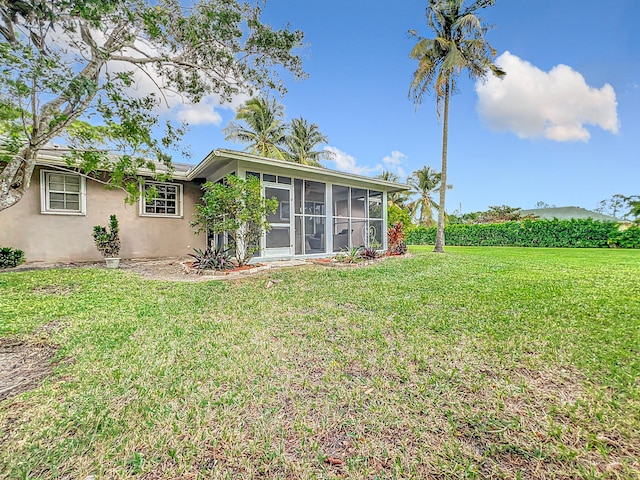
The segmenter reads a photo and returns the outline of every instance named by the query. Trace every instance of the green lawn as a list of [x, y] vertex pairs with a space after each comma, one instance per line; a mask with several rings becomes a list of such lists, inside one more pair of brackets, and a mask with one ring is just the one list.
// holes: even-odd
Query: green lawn
[[0, 274], [0, 336], [59, 346], [54, 376], [37, 388], [0, 402], [0, 475], [4, 478], [181, 478], [427, 478], [431, 477], [560, 478], [639, 478], [640, 466], [640, 251], [451, 247], [446, 255], [435, 255], [427, 248], [412, 248], [413, 256], [359, 269], [333, 269], [315, 266], [286, 269], [235, 282], [171, 283], [144, 280], [129, 272], [85, 268]]

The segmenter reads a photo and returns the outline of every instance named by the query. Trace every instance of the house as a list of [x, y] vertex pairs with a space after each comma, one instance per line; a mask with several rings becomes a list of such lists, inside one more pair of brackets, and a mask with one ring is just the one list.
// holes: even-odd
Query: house
[[601, 221], [620, 222], [622, 221], [612, 216], [588, 210], [584, 208], [570, 206], [572, 207], [555, 207], [532, 209], [521, 210], [521, 216], [533, 215], [541, 219], [551, 220], [555, 218], [559, 220], [580, 219], [585, 219], [590, 218], [594, 220]]
[[213, 151], [197, 165], [177, 164], [170, 182], [155, 182], [150, 171], [140, 171], [141, 175], [150, 177], [144, 187], [156, 186], [158, 197], [150, 201], [142, 198], [134, 205], [125, 204], [123, 191], [105, 189], [102, 184], [69, 169], [63, 157], [67, 150], [61, 147], [49, 147], [40, 153], [30, 189], [19, 203], [0, 213], [0, 246], [9, 246], [23, 250], [28, 261], [58, 262], [100, 260], [100, 256], [93, 243], [92, 232], [94, 225], [106, 225], [112, 213], [119, 219], [123, 258], [182, 256], [197, 248], [203, 249], [207, 244], [221, 245], [226, 241], [222, 235], [207, 239], [205, 234], [195, 235], [191, 226], [195, 206], [200, 200], [202, 183], [221, 181], [228, 173], [244, 177], [254, 176], [261, 179], [264, 196], [279, 199], [278, 210], [267, 218], [272, 228], [263, 234], [256, 257], [262, 260], [328, 255], [346, 248], [363, 245], [387, 249], [386, 214], [387, 194], [408, 189], [405, 185], [372, 178], [222, 149]]

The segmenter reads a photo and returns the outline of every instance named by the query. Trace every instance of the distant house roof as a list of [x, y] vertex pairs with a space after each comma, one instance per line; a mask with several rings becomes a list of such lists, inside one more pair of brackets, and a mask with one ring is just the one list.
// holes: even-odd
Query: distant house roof
[[[205, 178], [218, 167], [226, 162], [236, 160], [251, 164], [306, 173], [320, 179], [330, 180], [343, 179], [360, 184], [365, 188], [375, 187], [384, 189], [389, 192], [397, 192], [410, 189], [408, 185], [365, 176], [342, 172], [321, 167], [305, 165], [294, 162], [273, 159], [226, 149], [212, 150], [200, 163], [195, 165], [184, 163], [173, 162], [174, 169], [173, 177], [178, 180], [185, 180], [189, 181], [199, 178]], [[66, 162], [64, 156], [69, 154], [71, 150], [65, 146], [50, 145], [40, 150], [38, 157], [38, 163], [65, 166]], [[166, 165], [154, 161], [158, 172], [166, 171]], [[141, 169], [138, 174], [150, 176], [154, 174], [146, 169]], [[112, 155], [114, 160], [118, 159], [116, 155]]]
[[592, 211], [579, 207], [570, 206], [568, 207], [560, 207], [531, 209], [525, 209], [521, 210], [521, 215], [534, 215], [542, 219], [552, 219], [556, 218], [560, 220], [575, 219], [585, 219], [590, 218], [594, 220], [603, 221], [620, 222], [621, 220], [609, 215], [607, 215]]

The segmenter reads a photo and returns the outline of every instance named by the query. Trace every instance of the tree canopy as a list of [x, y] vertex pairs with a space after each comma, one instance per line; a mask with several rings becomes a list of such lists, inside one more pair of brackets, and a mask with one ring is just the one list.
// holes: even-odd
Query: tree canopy
[[317, 124], [309, 122], [305, 119], [301, 117], [299, 118], [294, 118], [289, 125], [289, 130], [286, 137], [287, 159], [294, 162], [314, 166], [322, 166], [319, 160], [333, 158], [334, 153], [324, 150], [318, 149], [319, 145], [328, 143], [328, 137], [321, 133]]
[[[430, 226], [435, 222], [434, 217], [434, 210], [438, 208], [438, 204], [433, 197], [439, 191], [441, 179], [441, 173], [437, 172], [429, 166], [425, 166], [420, 169], [413, 172], [413, 174], [409, 177], [407, 182], [412, 189], [412, 193], [417, 194], [417, 198], [408, 205], [409, 210], [416, 220], [417, 224], [421, 225]], [[453, 188], [450, 184], [447, 188]]]
[[[194, 103], [211, 93], [226, 102], [239, 93], [250, 93], [257, 89], [285, 89], [277, 71], [287, 70], [298, 76], [305, 76], [296, 49], [302, 45], [303, 34], [288, 27], [277, 31], [261, 21], [261, 8], [233, 0], [204, 0], [185, 6], [178, 0], [72, 0], [0, 2], [0, 57], [3, 66], [0, 75], [0, 211], [20, 200], [29, 187], [38, 151], [54, 139], [64, 136], [74, 152], [72, 161], [86, 172], [120, 169], [122, 180], [132, 179], [140, 167], [155, 168], [156, 160], [170, 169], [170, 152], [182, 134], [181, 127], [167, 123], [162, 133], [154, 110], [172, 94]], [[156, 87], [148, 91], [138, 88], [142, 76]], [[90, 122], [75, 129], [78, 119]]]
[[319, 160], [333, 157], [333, 152], [318, 149], [319, 144], [328, 143], [328, 138], [321, 133], [317, 124], [312, 123], [301, 117], [292, 119], [291, 123], [284, 123], [284, 106], [273, 99], [266, 97], [256, 97], [248, 100], [238, 109], [235, 118], [238, 122], [231, 122], [225, 129], [226, 139], [237, 142], [246, 144], [244, 151], [254, 154], [281, 160], [286, 160], [302, 164], [314, 166], [322, 166]]
[[244, 123], [231, 122], [225, 129], [226, 140], [247, 144], [245, 151], [257, 155], [283, 160], [287, 157], [284, 148], [286, 140], [287, 127], [284, 122], [284, 107], [275, 100], [264, 97], [256, 97], [248, 100], [237, 110], [235, 119]]

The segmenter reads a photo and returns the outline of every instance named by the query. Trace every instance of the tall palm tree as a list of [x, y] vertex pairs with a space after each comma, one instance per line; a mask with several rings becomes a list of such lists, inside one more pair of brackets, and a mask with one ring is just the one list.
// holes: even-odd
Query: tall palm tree
[[434, 197], [438, 191], [441, 183], [441, 173], [437, 172], [429, 166], [426, 166], [414, 172], [408, 179], [408, 183], [414, 193], [418, 193], [418, 198], [408, 205], [410, 211], [418, 224], [429, 226], [435, 223], [434, 216], [434, 210], [440, 208]]
[[307, 165], [317, 166], [321, 166], [319, 160], [333, 158], [333, 153], [328, 151], [321, 150], [317, 150], [318, 145], [328, 143], [328, 138], [320, 132], [318, 125], [314, 123], [310, 123], [305, 119], [301, 117], [292, 120], [289, 128], [289, 132], [286, 138], [286, 158], [291, 161]]
[[482, 79], [490, 72], [499, 77], [506, 73], [492, 62], [496, 52], [484, 38], [488, 29], [476, 14], [478, 10], [494, 4], [496, 0], [473, 0], [469, 6], [465, 6], [465, 0], [428, 0], [427, 15], [427, 24], [435, 38], [423, 38], [414, 31], [409, 32], [417, 41], [409, 56], [419, 62], [414, 74], [409, 93], [417, 106], [421, 103], [425, 94], [432, 88], [435, 92], [438, 116], [443, 115], [442, 158], [441, 179], [439, 197], [438, 228], [434, 252], [444, 252], [444, 231], [447, 166], [449, 114], [450, 95], [456, 91], [456, 79], [463, 70], [467, 70], [471, 79], [475, 80]]
[[284, 122], [284, 107], [272, 99], [259, 97], [249, 99], [238, 109], [235, 119], [243, 121], [247, 126], [232, 122], [223, 131], [227, 134], [224, 139], [248, 144], [244, 151], [254, 154], [277, 159], [284, 160], [286, 156], [284, 149], [286, 141], [286, 134], [287, 128]]

